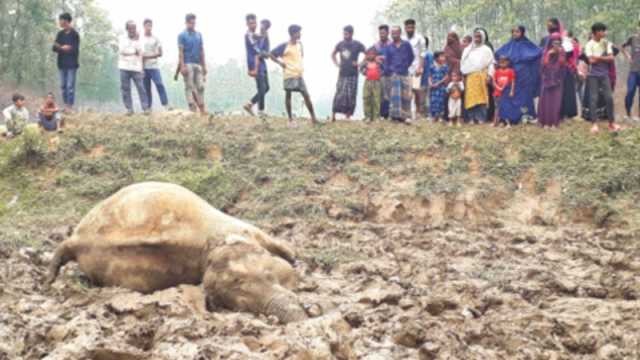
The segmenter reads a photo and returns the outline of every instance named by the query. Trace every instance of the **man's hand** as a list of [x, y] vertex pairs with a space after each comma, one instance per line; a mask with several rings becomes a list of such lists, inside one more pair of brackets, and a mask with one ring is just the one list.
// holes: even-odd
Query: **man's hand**
[[206, 80], [206, 77], [208, 73], [207, 69], [206, 67], [202, 67], [202, 70], [203, 76]]
[[421, 76], [424, 72], [424, 71], [423, 67], [418, 67], [416, 71], [416, 75], [419, 76]]
[[257, 77], [257, 70], [253, 69], [254, 70], [250, 70], [248, 73], [250, 77], [255, 77], [253, 78]]
[[73, 48], [69, 45], [64, 45], [60, 46], [60, 49], [65, 52], [71, 51], [72, 49]]
[[186, 67], [188, 66], [182, 65], [180, 71], [181, 74], [186, 77], [187, 75], [188, 77], [189, 72], [188, 68]]

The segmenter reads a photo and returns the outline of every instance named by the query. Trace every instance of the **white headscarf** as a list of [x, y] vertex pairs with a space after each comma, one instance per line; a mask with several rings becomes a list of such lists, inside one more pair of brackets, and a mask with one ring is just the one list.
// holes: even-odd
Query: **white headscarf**
[[461, 71], [464, 76], [472, 73], [488, 70], [489, 76], [493, 75], [494, 69], [494, 54], [490, 47], [485, 44], [485, 33], [482, 31], [477, 31], [475, 32], [481, 34], [482, 38], [481, 44], [476, 44], [474, 40], [468, 47], [464, 49], [461, 61]]

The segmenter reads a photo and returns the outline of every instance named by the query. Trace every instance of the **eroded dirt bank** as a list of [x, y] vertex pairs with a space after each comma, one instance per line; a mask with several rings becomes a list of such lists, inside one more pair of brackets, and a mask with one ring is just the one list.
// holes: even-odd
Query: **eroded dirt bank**
[[[123, 119], [95, 114], [72, 119], [69, 130], [47, 146], [28, 144], [28, 149], [0, 143], [0, 348], [0, 359], [534, 359], [640, 359], [640, 242], [638, 207], [640, 187], [637, 163], [640, 133], [636, 128], [620, 135], [592, 138], [581, 123], [552, 134], [529, 128], [500, 133], [484, 128], [452, 129], [433, 127], [401, 128], [388, 125], [341, 124], [330, 127], [287, 130], [279, 121], [269, 127], [246, 119], [196, 119], [183, 116]], [[279, 325], [276, 319], [206, 308], [204, 295], [198, 287], [183, 287], [145, 296], [121, 289], [94, 289], [74, 265], [68, 265], [51, 290], [42, 287], [53, 249], [92, 206], [125, 185], [146, 180], [170, 181], [184, 185], [228, 213], [251, 222], [294, 245], [302, 255], [296, 267], [303, 280], [298, 291], [313, 318], [301, 324]]]

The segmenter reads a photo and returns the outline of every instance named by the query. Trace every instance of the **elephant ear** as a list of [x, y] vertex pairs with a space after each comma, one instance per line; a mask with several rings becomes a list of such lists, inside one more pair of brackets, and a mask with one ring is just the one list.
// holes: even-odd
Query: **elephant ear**
[[281, 258], [285, 260], [291, 264], [295, 264], [296, 257], [297, 255], [291, 246], [281, 240], [272, 237], [268, 235], [261, 231], [260, 231], [255, 235], [255, 239], [259, 244], [259, 245], [268, 251], [272, 254]]

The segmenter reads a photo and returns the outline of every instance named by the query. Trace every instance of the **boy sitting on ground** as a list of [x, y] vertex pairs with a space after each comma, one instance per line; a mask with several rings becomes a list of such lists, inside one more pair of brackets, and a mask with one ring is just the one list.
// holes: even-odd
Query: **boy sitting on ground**
[[56, 104], [54, 96], [52, 93], [49, 93], [46, 98], [44, 103], [38, 114], [39, 122], [39, 126], [46, 131], [61, 131], [62, 129], [60, 110]]
[[4, 109], [2, 113], [4, 117], [6, 128], [3, 135], [9, 138], [12, 138], [18, 135], [22, 134], [29, 120], [29, 112], [25, 105], [26, 105], [26, 100], [24, 96], [20, 94], [14, 94], [12, 98], [13, 103], [14, 104]]

